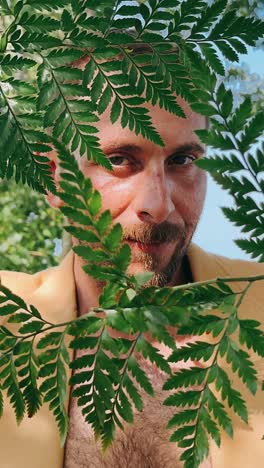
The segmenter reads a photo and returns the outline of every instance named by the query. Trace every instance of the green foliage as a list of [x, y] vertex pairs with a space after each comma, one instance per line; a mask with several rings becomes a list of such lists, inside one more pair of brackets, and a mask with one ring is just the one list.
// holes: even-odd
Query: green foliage
[[[238, 108], [234, 108], [232, 92], [225, 87], [223, 82], [212, 94], [209, 104], [212, 116], [210, 129], [196, 131], [200, 138], [204, 143], [217, 150], [226, 150], [227, 154], [217, 152], [214, 157], [202, 159], [196, 162], [199, 167], [209, 170], [215, 181], [230, 193], [234, 201], [234, 207], [223, 208], [224, 215], [236, 225], [241, 227], [243, 233], [250, 233], [251, 239], [241, 239], [236, 241], [237, 245], [254, 257], [264, 261], [262, 236], [264, 228], [263, 219], [263, 205], [257, 201], [256, 194], [263, 194], [263, 188], [262, 175], [264, 171], [264, 160], [263, 145], [259, 145], [264, 129], [263, 111], [252, 116], [252, 106], [249, 98], [245, 98]], [[255, 150], [256, 144], [260, 147]], [[203, 112], [202, 107], [199, 112]]]
[[[212, 437], [219, 446], [221, 441], [219, 426], [232, 436], [232, 423], [226, 409], [226, 404], [246, 422], [248, 417], [245, 403], [240, 393], [234, 388], [226, 371], [222, 366], [222, 357], [254, 395], [257, 389], [256, 373], [247, 353], [242, 347], [252, 348], [263, 357], [264, 336], [257, 321], [240, 320], [235, 302], [240, 303], [248, 290], [248, 286], [236, 296], [227, 285], [215, 279], [205, 284], [193, 283], [179, 295], [180, 287], [158, 289], [148, 288], [138, 292], [132, 299], [119, 300], [119, 304], [106, 306], [101, 299], [101, 307], [93, 310], [72, 322], [54, 325], [44, 320], [33, 306], [28, 306], [18, 297], [2, 286], [0, 315], [6, 318], [6, 326], [0, 326], [0, 373], [1, 389], [6, 390], [19, 422], [23, 417], [26, 410], [30, 417], [37, 411], [43, 402], [47, 402], [57, 421], [63, 442], [67, 434], [67, 414], [65, 408], [67, 389], [66, 368], [69, 364], [73, 372], [70, 383], [73, 387], [72, 397], [76, 397], [86, 421], [90, 423], [97, 435], [101, 437], [104, 449], [113, 442], [116, 424], [122, 429], [124, 422], [132, 423], [134, 408], [142, 410], [143, 402], [139, 389], [153, 395], [151, 381], [140, 367], [134, 355], [141, 354], [169, 375], [163, 390], [175, 390], [163, 403], [178, 409], [168, 422], [168, 428], [176, 428], [170, 439], [186, 449], [181, 457], [187, 466], [200, 464], [208, 453], [208, 437]], [[202, 336], [206, 332], [219, 339], [215, 342], [198, 341], [178, 349], [173, 340], [168, 338], [167, 325], [179, 326], [179, 334], [194, 333]], [[171, 348], [172, 352], [167, 361], [146, 338], [146, 331]], [[204, 362], [204, 367], [193, 367], [175, 372], [171, 371], [169, 363], [188, 360]], [[67, 335], [71, 336], [69, 347], [75, 351], [84, 350], [83, 354], [70, 361]], [[112, 330], [129, 332], [130, 338], [113, 338]], [[8, 323], [18, 323], [18, 331], [14, 335], [8, 328]], [[239, 327], [239, 345], [231, 337]], [[127, 278], [123, 273], [123, 291], [128, 292]], [[180, 325], [188, 310], [189, 318], [186, 325]], [[216, 398], [212, 390], [213, 383], [220, 396]], [[208, 310], [217, 308], [219, 313], [210, 315]], [[203, 296], [208, 302], [207, 311], [202, 303]], [[40, 334], [41, 338], [35, 346], [34, 340]], [[204, 436], [201, 444], [201, 430]], [[96, 224], [96, 214], [92, 225]], [[161, 297], [164, 307], [160, 307]], [[41, 386], [37, 385], [41, 377]]]
[[0, 182], [0, 250], [1, 254], [0, 265], [0, 270], [14, 270], [34, 273], [44, 268], [55, 265], [58, 261], [58, 257], [54, 255], [55, 245], [62, 237], [62, 231], [63, 217], [61, 213], [50, 208], [47, 204], [43, 196], [21, 185], [17, 185], [14, 181], [8, 181], [4, 180]]
[[[196, 334], [203, 335], [206, 328], [213, 336], [222, 336], [215, 344], [199, 341], [175, 350], [169, 358], [170, 362], [186, 361], [190, 359], [204, 363], [203, 367], [193, 367], [187, 370], [180, 370], [167, 380], [164, 386], [164, 390], [176, 390], [176, 393], [172, 394], [165, 400], [164, 404], [184, 409], [172, 416], [168, 424], [168, 428], [177, 427], [170, 440], [178, 442], [179, 447], [188, 447], [183, 456], [187, 466], [195, 466], [194, 461], [201, 463], [208, 453], [208, 446], [206, 432], [220, 446], [221, 439], [218, 425], [224, 429], [230, 437], [233, 433], [232, 423], [226, 409], [226, 404], [246, 422], [248, 418], [246, 406], [241, 394], [233, 387], [226, 371], [221, 366], [224, 358], [248, 388], [251, 393], [255, 395], [257, 388], [257, 380], [256, 373], [247, 353], [230, 337], [238, 327], [240, 331], [240, 346], [247, 342], [250, 348], [252, 344], [251, 339], [244, 330], [248, 326], [250, 330], [258, 330], [256, 336], [257, 342], [260, 323], [240, 320], [237, 315], [237, 308], [228, 306], [231, 312], [228, 316], [225, 311], [220, 315], [209, 318], [205, 315], [202, 316], [204, 326], [200, 327], [201, 317], [194, 316], [187, 328], [185, 327], [179, 332], [185, 334], [189, 329]], [[222, 402], [217, 400], [212, 391], [212, 385], [221, 393]], [[188, 391], [178, 390], [195, 385], [196, 390]], [[262, 356], [263, 350], [256, 345], [255, 350]], [[202, 430], [203, 444], [200, 439]], [[230, 295], [226, 304], [230, 303]], [[191, 323], [194, 318], [194, 327]]]
[[[234, 372], [252, 394], [256, 393], [258, 382], [249, 350], [263, 356], [263, 335], [257, 321], [240, 319], [239, 307], [251, 283], [264, 277], [244, 278], [248, 285], [237, 294], [228, 285], [241, 279], [225, 279], [161, 289], [148, 286], [148, 278], [128, 276], [126, 272], [130, 259], [130, 248], [122, 242], [121, 225], [112, 226], [111, 212], [101, 210], [101, 195], [83, 175], [74, 157], [76, 153], [106, 167], [110, 171], [111, 165], [99, 147], [95, 124], [110, 105], [112, 123], [120, 119], [121, 125], [159, 145], [164, 144], [153, 125], [148, 110], [143, 105], [145, 101], [158, 105], [183, 118], [184, 114], [174, 97], [174, 93], [184, 98], [195, 111], [210, 118], [210, 129], [197, 132], [201, 140], [218, 151], [229, 152], [200, 160], [197, 165], [212, 172], [213, 177], [233, 196], [235, 207], [225, 209], [226, 216], [254, 238], [236, 241], [243, 248], [263, 260], [263, 203], [254, 200], [253, 194], [262, 194], [263, 150], [252, 153], [263, 132], [263, 111], [253, 115], [251, 100], [246, 98], [239, 108], [235, 107], [232, 93], [221, 81], [225, 73], [223, 58], [235, 63], [240, 55], [264, 36], [264, 25], [258, 18], [237, 16], [235, 10], [228, 8], [226, 0], [216, 0], [209, 7], [206, 1], [151, 0], [130, 5], [109, 1], [29, 1], [2, 2], [1, 13], [5, 27], [0, 40], [0, 176], [8, 181], [12, 177], [41, 192], [56, 192], [51, 173], [48, 155], [53, 149], [57, 153], [62, 170], [58, 195], [65, 204], [61, 210], [70, 222], [66, 229], [79, 243], [73, 250], [85, 261], [84, 271], [105, 284], [97, 308], [71, 322], [55, 325], [44, 320], [36, 309], [0, 284], [0, 415], [3, 409], [3, 394], [9, 398], [19, 423], [26, 413], [30, 418], [47, 402], [58, 424], [62, 442], [66, 439], [68, 423], [65, 405], [67, 393], [67, 367], [73, 371], [69, 382], [84, 416], [106, 449], [112, 442], [117, 428], [133, 422], [133, 412], [143, 408], [142, 392], [153, 394], [152, 382], [136, 360], [139, 354], [168, 375], [163, 389], [174, 391], [163, 404], [175, 407], [176, 412], [167, 424], [175, 431], [170, 439], [184, 449], [181, 457], [186, 467], [196, 467], [208, 456], [210, 437], [220, 446], [222, 428], [232, 437], [232, 422], [228, 414], [229, 407], [245, 422], [248, 418], [245, 401], [230, 380]], [[178, 349], [167, 327], [177, 327], [179, 334], [209, 336], [208, 341], [201, 340]], [[203, 366], [172, 372], [170, 362], [202, 361]], [[149, 336], [172, 349], [167, 360], [151, 342]], [[71, 360], [69, 350], [74, 350], [77, 356]], [[113, 338], [111, 330], [117, 331], [117, 338]]]

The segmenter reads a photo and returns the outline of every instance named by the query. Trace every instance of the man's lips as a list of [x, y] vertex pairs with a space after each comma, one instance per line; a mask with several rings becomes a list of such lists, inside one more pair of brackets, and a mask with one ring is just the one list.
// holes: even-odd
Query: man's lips
[[128, 243], [130, 247], [136, 250], [140, 250], [141, 252], [148, 253], [156, 253], [160, 252], [163, 247], [168, 244], [165, 242], [159, 242], [161, 243], [155, 242], [149, 243], [145, 243], [130, 239], [126, 239], [124, 243]]

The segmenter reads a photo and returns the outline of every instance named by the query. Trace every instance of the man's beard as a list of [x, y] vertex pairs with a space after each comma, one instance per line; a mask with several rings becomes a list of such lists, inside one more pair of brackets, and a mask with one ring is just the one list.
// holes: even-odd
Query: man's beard
[[162, 287], [172, 283], [175, 273], [180, 269], [184, 255], [185, 255], [195, 229], [196, 224], [182, 226], [178, 224], [172, 224], [166, 221], [158, 225], [151, 225], [131, 226], [128, 228], [123, 228], [123, 242], [132, 241], [139, 242], [143, 244], [168, 243], [176, 243], [175, 249], [166, 266], [162, 268], [160, 266], [160, 259], [155, 255], [143, 252], [137, 253], [132, 259], [132, 261], [142, 264], [145, 270], [153, 272], [153, 275], [151, 279], [145, 286], [153, 286]]
[[[181, 268], [183, 258], [185, 255], [197, 225], [197, 222], [182, 225], [178, 224], [173, 224], [166, 221], [158, 225], [143, 224], [126, 227], [122, 227], [123, 231], [123, 243], [130, 241], [139, 242], [143, 244], [168, 243], [176, 243], [175, 249], [166, 266], [162, 268], [160, 266], [160, 259], [153, 254], [142, 252], [138, 252], [132, 259], [132, 261], [141, 264], [145, 271], [154, 273], [151, 280], [145, 283], [144, 287], [152, 286], [161, 287], [168, 285], [172, 285], [175, 273]], [[96, 244], [91, 244], [86, 241], [73, 243], [75, 245], [87, 245], [93, 248], [97, 248]], [[101, 289], [105, 286], [105, 282], [97, 280], [97, 286]], [[129, 275], [134, 275], [130, 268], [131, 262], [126, 273]], [[70, 224], [76, 226], [76, 223], [69, 220]], [[87, 263], [83, 260], [81, 260], [82, 264]], [[99, 263], [103, 266], [104, 262]]]

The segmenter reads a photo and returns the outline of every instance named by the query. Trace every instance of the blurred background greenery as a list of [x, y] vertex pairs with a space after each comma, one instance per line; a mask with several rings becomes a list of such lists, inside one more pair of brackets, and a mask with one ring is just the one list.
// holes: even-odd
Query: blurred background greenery
[[10, 181], [0, 180], [0, 269], [17, 270], [27, 272], [35, 272], [46, 267], [56, 265], [59, 260], [59, 255], [61, 251], [63, 217], [60, 212], [49, 207], [43, 195], [31, 190], [26, 186]]

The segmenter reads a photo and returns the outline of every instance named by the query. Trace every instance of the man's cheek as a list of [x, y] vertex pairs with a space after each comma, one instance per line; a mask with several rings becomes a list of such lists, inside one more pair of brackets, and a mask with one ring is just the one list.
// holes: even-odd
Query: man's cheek
[[180, 190], [176, 191], [175, 198], [175, 204], [176, 208], [182, 216], [185, 221], [195, 221], [200, 217], [204, 203], [205, 199], [206, 191], [206, 177], [202, 175], [202, 177], [197, 178], [187, 185]]
[[133, 193], [131, 187], [129, 187], [129, 184], [123, 181], [119, 182], [103, 178], [96, 178], [93, 182], [94, 188], [98, 190], [102, 197], [102, 209], [105, 210], [109, 209], [113, 217], [114, 218], [122, 214], [126, 209], [129, 205], [131, 197], [133, 197]]

